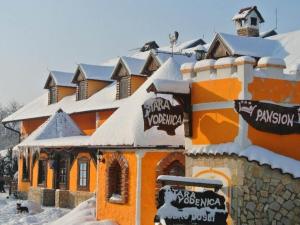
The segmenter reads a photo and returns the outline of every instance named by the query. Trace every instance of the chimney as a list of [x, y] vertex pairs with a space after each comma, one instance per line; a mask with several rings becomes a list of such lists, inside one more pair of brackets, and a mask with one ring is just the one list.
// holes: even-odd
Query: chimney
[[232, 19], [235, 23], [236, 29], [236, 31], [239, 36], [258, 37], [259, 35], [259, 24], [263, 23], [264, 21], [263, 17], [261, 15], [256, 6], [251, 6], [253, 7], [249, 7], [241, 9], [240, 10]]

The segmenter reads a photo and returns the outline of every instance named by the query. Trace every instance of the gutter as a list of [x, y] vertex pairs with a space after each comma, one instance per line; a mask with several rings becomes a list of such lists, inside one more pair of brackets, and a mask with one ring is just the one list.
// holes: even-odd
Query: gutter
[[14, 129], [8, 126], [7, 125], [8, 122], [2, 122], [3, 126], [7, 129], [13, 132], [18, 134], [18, 143], [20, 143], [21, 139], [21, 135], [20, 131]]

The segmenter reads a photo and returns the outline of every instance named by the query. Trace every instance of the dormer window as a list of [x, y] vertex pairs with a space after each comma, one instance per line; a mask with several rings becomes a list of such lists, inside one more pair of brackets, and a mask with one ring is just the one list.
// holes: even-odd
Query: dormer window
[[54, 86], [50, 88], [49, 91], [49, 104], [53, 104], [57, 102], [57, 88], [58, 87]]
[[45, 84], [44, 89], [48, 89], [48, 104], [54, 104], [56, 103], [66, 96], [72, 95], [75, 93], [76, 89], [75, 90], [75, 85], [71, 83], [72, 79], [74, 75], [73, 73], [62, 72], [58, 71], [51, 71]]
[[253, 26], [257, 26], [257, 18], [253, 17], [251, 17], [251, 25]]
[[160, 64], [154, 55], [151, 53], [148, 58], [145, 64], [144, 68], [143, 68], [141, 73], [145, 75], [150, 76], [160, 67]]
[[72, 82], [73, 83], [77, 85], [76, 98], [77, 102], [79, 100], [83, 100], [88, 98], [105, 87], [113, 82], [110, 78], [113, 70], [112, 66], [93, 65], [83, 64], [79, 64], [76, 71], [74, 76]]
[[130, 77], [128, 76], [124, 76], [126, 77], [123, 77], [118, 81], [119, 85], [119, 99], [122, 99], [128, 97], [130, 94], [130, 84], [129, 86]]
[[83, 100], [87, 98], [87, 81], [85, 80], [83, 80], [79, 82], [77, 88], [77, 95], [76, 97], [78, 98], [76, 98], [79, 102], [79, 100]]
[[145, 64], [145, 60], [140, 59], [131, 57], [121, 57], [114, 70], [111, 79], [117, 80], [117, 90], [116, 99], [122, 99], [127, 97], [134, 93], [147, 78], [147, 76], [141, 73]]

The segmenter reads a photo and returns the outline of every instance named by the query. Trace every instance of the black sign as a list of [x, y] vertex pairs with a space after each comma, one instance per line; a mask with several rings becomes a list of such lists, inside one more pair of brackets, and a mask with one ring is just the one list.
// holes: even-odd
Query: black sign
[[160, 97], [150, 99], [145, 102], [142, 106], [143, 115], [144, 123], [144, 131], [148, 130], [149, 129], [154, 126], [157, 126], [157, 129], [166, 131], [168, 135], [175, 135], [175, 131], [177, 127], [181, 125], [183, 122], [183, 107], [180, 105], [173, 106], [170, 102], [170, 101]]
[[258, 130], [278, 134], [287, 134], [300, 133], [300, 106], [288, 107], [267, 103], [257, 101], [245, 100], [235, 100], [235, 109], [250, 125]]
[[155, 223], [159, 223], [169, 225], [227, 225], [226, 221], [228, 214], [225, 205], [225, 198], [215, 192], [209, 190], [202, 192], [196, 192], [188, 191], [183, 189], [179, 189], [173, 188], [169, 186], [165, 186], [160, 190], [158, 199], [159, 205], [154, 221]]

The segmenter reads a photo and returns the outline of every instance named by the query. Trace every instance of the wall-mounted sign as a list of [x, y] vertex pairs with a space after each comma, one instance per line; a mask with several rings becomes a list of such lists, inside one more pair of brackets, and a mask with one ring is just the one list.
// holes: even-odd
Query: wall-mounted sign
[[144, 123], [144, 132], [152, 127], [157, 126], [157, 129], [166, 131], [168, 135], [175, 135], [175, 131], [177, 127], [181, 125], [183, 122], [183, 106], [179, 105], [173, 106], [169, 100], [159, 97], [155, 98], [153, 98], [146, 101], [142, 106], [143, 115]]
[[165, 186], [160, 190], [158, 199], [159, 203], [159, 207], [155, 217], [154, 222], [169, 225], [201, 225], [227, 225], [226, 221], [228, 214], [225, 205], [225, 198], [215, 192], [209, 190], [202, 192], [196, 192], [188, 191], [183, 189], [179, 189], [173, 188], [169, 186]]
[[258, 130], [278, 134], [287, 134], [300, 133], [300, 106], [286, 107], [274, 104], [259, 102], [260, 101], [242, 100], [235, 100], [235, 108], [238, 113], [253, 127]]

